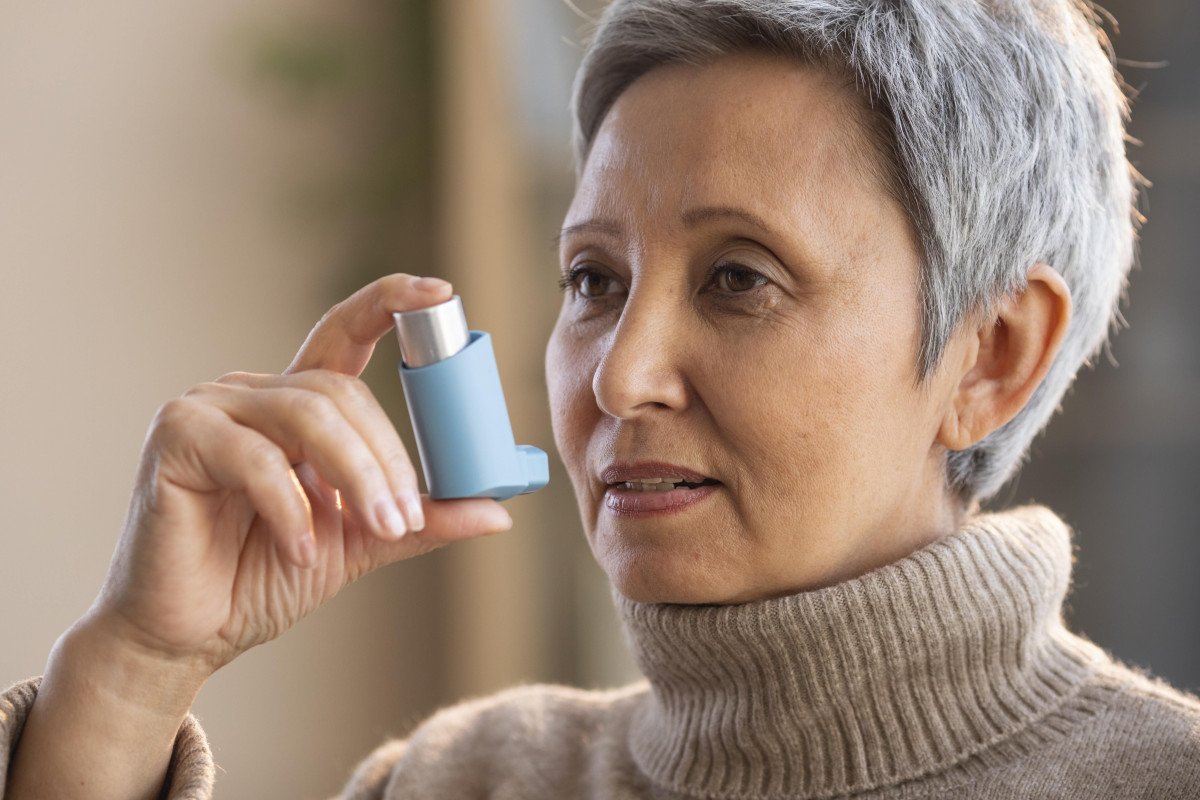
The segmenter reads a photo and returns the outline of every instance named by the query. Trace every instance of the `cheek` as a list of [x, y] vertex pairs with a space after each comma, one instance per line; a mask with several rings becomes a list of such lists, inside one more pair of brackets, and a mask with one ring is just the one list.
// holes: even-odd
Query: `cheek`
[[828, 476], [830, 490], [842, 497], [851, 513], [867, 513], [877, 505], [890, 503], [895, 492], [903, 492], [912, 476], [917, 473], [929, 446], [929, 399], [918, 383], [916, 361], [919, 330], [914, 298], [869, 298], [836, 327], [802, 389], [813, 402], [806, 414], [813, 429], [813, 444], [819, 448], [820, 471]]
[[778, 504], [787, 501], [786, 495], [800, 486], [795, 473], [811, 471], [812, 462], [802, 454], [811, 446], [814, 430], [825, 423], [820, 383], [828, 378], [818, 366], [821, 334], [793, 320], [776, 320], [773, 324], [735, 336], [713, 337], [704, 341], [703, 358], [696, 358], [694, 387], [714, 429], [713, 438], [731, 458], [727, 475], [741, 485], [735, 495], [747, 499], [747, 506], [739, 511], [748, 521], [761, 511], [776, 513]]
[[552, 334], [547, 347], [545, 368], [555, 442], [573, 481], [577, 482], [586, 468], [585, 457], [589, 430], [593, 425], [598, 411], [592, 390], [592, 377], [594, 370], [594, 357], [577, 339], [566, 335], [560, 322]]
[[705, 377], [705, 398], [722, 439], [749, 473], [759, 502], [795, 504], [797, 492], [831, 497], [863, 484], [875, 459], [894, 460], [886, 454], [893, 448], [910, 449], [900, 441], [911, 438], [919, 404], [914, 371], [915, 348], [905, 321], [885, 317], [868, 326], [862, 323], [871, 316], [843, 311], [802, 321], [794, 319], [740, 347], [728, 348], [714, 342], [712, 352], [723, 354]]

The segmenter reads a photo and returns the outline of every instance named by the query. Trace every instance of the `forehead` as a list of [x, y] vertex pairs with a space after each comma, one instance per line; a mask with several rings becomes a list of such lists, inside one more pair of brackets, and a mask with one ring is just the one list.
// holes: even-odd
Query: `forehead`
[[635, 82], [617, 100], [596, 133], [566, 225], [588, 218], [622, 218], [636, 212], [679, 216], [691, 207], [738, 205], [758, 215], [785, 216], [797, 225], [812, 225], [864, 211], [862, 206], [882, 201], [883, 190], [874, 176], [877, 157], [864, 130], [862, 102], [842, 81], [819, 68], [766, 54], [729, 55], [704, 66], [674, 64], [657, 68]]

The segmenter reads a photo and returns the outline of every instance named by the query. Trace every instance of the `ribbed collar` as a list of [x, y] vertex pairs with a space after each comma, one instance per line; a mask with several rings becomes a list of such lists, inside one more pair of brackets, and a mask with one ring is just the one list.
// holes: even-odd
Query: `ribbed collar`
[[1100, 651], [1065, 631], [1060, 611], [1070, 578], [1071, 552], [1068, 528], [1046, 508], [1028, 508], [973, 518], [965, 529], [890, 565], [836, 586], [767, 601], [733, 606], [640, 605], [617, 595], [617, 604], [636, 657], [652, 689], [634, 719], [630, 733], [633, 758], [652, 781], [683, 794], [709, 798], [821, 798], [884, 787], [945, 769], [1003, 740], [1051, 712], [1088, 680]]

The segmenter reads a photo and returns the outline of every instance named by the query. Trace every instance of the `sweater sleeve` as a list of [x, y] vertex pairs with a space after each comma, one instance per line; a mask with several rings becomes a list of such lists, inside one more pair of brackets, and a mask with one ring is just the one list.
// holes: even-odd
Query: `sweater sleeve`
[[393, 740], [379, 747], [358, 766], [342, 792], [335, 800], [384, 800], [388, 783], [396, 766], [407, 748], [407, 740]]
[[[189, 714], [177, 735], [167, 777], [160, 797], [164, 800], [212, 800], [215, 772], [213, 758], [205, 735], [196, 719]], [[37, 694], [40, 677], [14, 684], [0, 695], [0, 767], [0, 800], [4, 800], [8, 769]]]
[[415, 729], [407, 739], [385, 743], [359, 765], [337, 800], [485, 800], [498, 797], [526, 800], [555, 800], [578, 797], [667, 797], [653, 792], [629, 757], [628, 720], [648, 691], [643, 682], [622, 689], [593, 691], [546, 685], [522, 686], [439, 710]]

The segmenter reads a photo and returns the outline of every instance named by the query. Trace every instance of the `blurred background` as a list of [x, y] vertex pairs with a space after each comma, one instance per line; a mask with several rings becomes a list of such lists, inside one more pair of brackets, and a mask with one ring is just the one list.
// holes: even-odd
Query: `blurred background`
[[[278, 372], [326, 308], [375, 277], [395, 270], [439, 275], [456, 282], [474, 327], [492, 331], [517, 438], [553, 452], [542, 370], [542, 350], [557, 311], [556, 258], [551, 242], [572, 192], [567, 101], [584, 19], [562, 0], [266, 0], [171, 4], [126, 0], [97, 4], [0, 0], [0, 270], [4, 283], [0, 340], [0, 505], [5, 511], [0, 589], [0, 683], [39, 673], [54, 639], [86, 609], [100, 584], [123, 518], [142, 437], [157, 407], [190, 386], [234, 369]], [[993, 505], [1042, 502], [1060, 512], [1077, 530], [1078, 572], [1070, 609], [1073, 625], [1119, 657], [1195, 691], [1200, 685], [1200, 412], [1200, 270], [1195, 269], [1200, 205], [1200, 6], [1185, 0], [1110, 0], [1105, 5], [1121, 22], [1116, 53], [1131, 62], [1169, 62], [1165, 68], [1122, 65], [1126, 80], [1141, 91], [1134, 108], [1132, 160], [1151, 181], [1141, 260], [1125, 312], [1130, 327], [1081, 379], [1021, 476]], [[607, 584], [587, 552], [566, 476], [553, 456], [550, 489], [509, 503], [517, 527], [505, 536], [459, 545], [371, 574], [275, 644], [252, 652], [212, 680], [195, 708], [215, 746], [220, 797], [322, 798], [336, 792], [357, 760], [388, 735], [402, 735], [439, 705], [520, 682], [553, 681], [589, 687], [620, 684], [635, 676], [610, 607]], [[365, 377], [403, 430], [407, 424], [395, 372], [398, 350], [387, 338]], [[575, 2], [585, 15], [603, 3]]]

